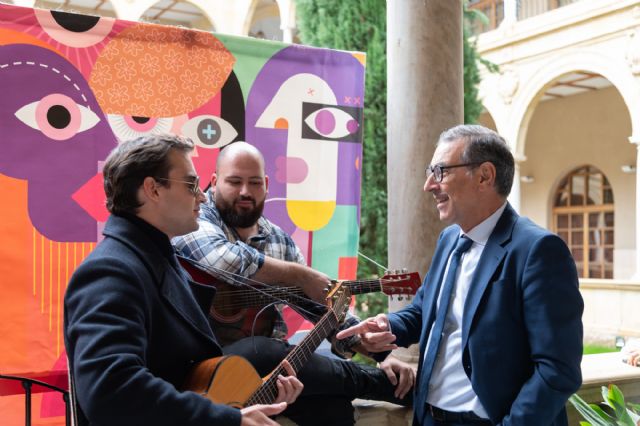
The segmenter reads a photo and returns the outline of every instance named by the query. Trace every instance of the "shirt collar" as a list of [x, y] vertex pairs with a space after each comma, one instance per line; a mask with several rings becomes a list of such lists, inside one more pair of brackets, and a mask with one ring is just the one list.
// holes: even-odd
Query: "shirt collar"
[[473, 228], [467, 233], [464, 233], [461, 229], [460, 236], [465, 235], [469, 238], [475, 243], [478, 243], [484, 246], [487, 242], [497, 223], [502, 214], [506, 208], [507, 202], [505, 201], [501, 207], [500, 207], [492, 214], [489, 217]]

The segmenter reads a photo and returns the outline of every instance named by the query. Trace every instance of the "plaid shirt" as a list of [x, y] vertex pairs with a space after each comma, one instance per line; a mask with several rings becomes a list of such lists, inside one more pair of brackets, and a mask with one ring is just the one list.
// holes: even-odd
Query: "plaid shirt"
[[[242, 241], [236, 231], [223, 222], [216, 207], [212, 190], [207, 191], [207, 202], [201, 205], [198, 230], [190, 234], [174, 238], [172, 241], [179, 253], [198, 262], [204, 266], [212, 266], [211, 272], [219, 277], [221, 271], [225, 271], [239, 279], [251, 279], [263, 264], [265, 256], [306, 265], [304, 257], [292, 239], [281, 229], [263, 216], [258, 221], [258, 233], [246, 241]], [[258, 321], [264, 322], [272, 322], [271, 337], [285, 340], [288, 330], [282, 315], [283, 304], [277, 304], [259, 315]], [[349, 348], [359, 342], [358, 335], [344, 340], [332, 339], [332, 351], [343, 356], [350, 356], [354, 352]], [[300, 304], [302, 309], [296, 309], [299, 313], [312, 322], [316, 322], [320, 318], [306, 311], [314, 311], [313, 305]], [[349, 327], [359, 322], [357, 317], [349, 315], [340, 329]], [[228, 326], [232, 328], [250, 328], [245, 333], [251, 329], [252, 324], [243, 323]], [[216, 321], [216, 328], [225, 328], [226, 324]], [[233, 334], [233, 330], [226, 330], [229, 333]], [[225, 330], [216, 331], [224, 334]]]

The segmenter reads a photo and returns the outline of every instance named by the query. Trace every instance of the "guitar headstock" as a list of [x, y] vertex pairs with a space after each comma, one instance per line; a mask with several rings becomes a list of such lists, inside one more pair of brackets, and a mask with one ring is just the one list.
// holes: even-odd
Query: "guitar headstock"
[[398, 295], [405, 295], [410, 296], [415, 295], [421, 284], [421, 280], [420, 276], [417, 272], [393, 271], [391, 272], [387, 272], [380, 280], [382, 290], [387, 296]]
[[327, 297], [327, 301], [331, 309], [339, 322], [343, 321], [348, 311], [351, 299], [351, 295], [347, 288], [338, 282], [334, 284]]

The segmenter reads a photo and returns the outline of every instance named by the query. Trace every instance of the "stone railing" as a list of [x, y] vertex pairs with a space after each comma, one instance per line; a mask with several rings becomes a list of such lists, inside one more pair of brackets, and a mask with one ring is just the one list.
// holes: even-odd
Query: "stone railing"
[[585, 341], [604, 343], [612, 346], [616, 336], [631, 337], [640, 337], [640, 316], [638, 312], [640, 305], [640, 281], [600, 279], [580, 279], [580, 288], [585, 304], [585, 308], [583, 316], [583, 321], [585, 332]]

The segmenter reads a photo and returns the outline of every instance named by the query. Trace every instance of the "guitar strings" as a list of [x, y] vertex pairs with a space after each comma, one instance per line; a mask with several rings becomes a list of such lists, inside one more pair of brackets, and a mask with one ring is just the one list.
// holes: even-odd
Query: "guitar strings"
[[255, 287], [248, 283], [252, 283], [267, 288], [279, 290], [300, 301], [312, 307], [326, 309], [326, 305], [317, 302], [311, 299], [290, 292], [284, 289], [288, 287], [281, 287], [273, 286], [263, 282], [228, 271], [222, 269], [217, 267], [190, 259], [185, 258], [187, 261], [206, 272], [215, 277], [222, 277], [228, 284], [246, 288], [248, 292], [252, 292], [261, 294], [276, 303], [280, 303], [288, 305], [294, 305], [296, 309], [301, 311], [313, 318], [317, 319], [319, 315], [308, 310], [296, 303], [279, 298], [262, 289]]
[[[369, 279], [371, 280], [351, 281], [343, 281], [342, 285], [347, 285], [355, 293], [363, 292], [364, 290], [381, 291], [387, 290], [407, 296], [414, 292], [409, 288], [410, 291], [404, 291], [408, 287], [400, 285], [396, 286], [388, 285], [398, 281], [389, 279]], [[239, 299], [223, 304], [225, 308], [239, 308], [258, 305], [263, 306], [265, 296], [261, 293], [257, 294], [253, 287], [250, 289], [218, 290], [217, 295], [222, 296], [233, 295]], [[298, 296], [307, 300], [301, 288], [297, 287], [281, 287], [273, 286], [273, 287], [262, 289], [263, 292], [269, 293], [271, 298], [275, 298], [278, 293], [281, 297], [287, 297], [287, 295], [295, 294]]]
[[[332, 308], [321, 318], [307, 337], [291, 351], [285, 358], [291, 365], [295, 372], [298, 372], [302, 367], [304, 363], [317, 347], [324, 338], [320, 338], [317, 334], [319, 330], [328, 336], [339, 324], [339, 318], [342, 314], [335, 311], [343, 310], [346, 306], [347, 291], [343, 291]], [[287, 375], [281, 363], [271, 372], [269, 377], [262, 386], [260, 386], [248, 400], [246, 406], [248, 406], [259, 403], [273, 403], [277, 397], [277, 379], [278, 375]]]

